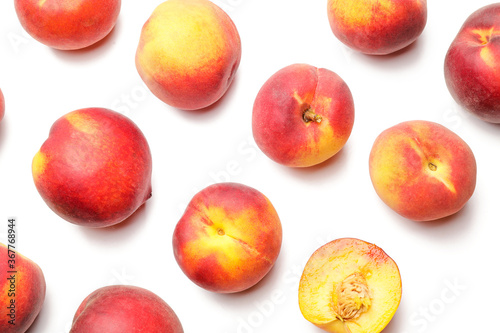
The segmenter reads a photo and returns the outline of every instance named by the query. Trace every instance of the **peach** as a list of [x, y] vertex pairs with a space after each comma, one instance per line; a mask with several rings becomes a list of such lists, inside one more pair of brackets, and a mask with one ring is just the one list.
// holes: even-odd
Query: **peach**
[[473, 194], [476, 182], [476, 163], [474, 155], [469, 146], [456, 134], [442, 125], [427, 121], [407, 121], [394, 126], [382, 132], [375, 140], [369, 158], [369, 169], [372, 182], [377, 194], [388, 206], [403, 217], [417, 221], [427, 221], [439, 219], [456, 213], [463, 207]]
[[44, 302], [46, 289], [46, 285], [43, 273], [41, 269], [36, 263], [20, 254], [16, 249], [15, 241], [9, 238], [8, 247], [0, 242], [0, 318], [0, 332], [5, 333], [22, 333], [26, 332], [40, 312]]
[[378, 246], [358, 239], [348, 238], [341, 238], [325, 244], [312, 254], [306, 265], [302, 274], [299, 285], [299, 306], [304, 318], [325, 331], [336, 333], [380, 333], [391, 320], [399, 305], [402, 293], [401, 279], [398, 267], [394, 261]]
[[181, 323], [172, 308], [162, 299], [154, 293], [146, 289], [133, 286], [109, 286], [98, 289], [87, 296], [76, 311], [70, 333], [125, 333], [153, 332], [170, 333], [182, 333], [183, 329]]
[[362, 53], [374, 55], [386, 55], [402, 49], [413, 43], [423, 33], [427, 20], [427, 0], [328, 0], [327, 12], [331, 28], [335, 36], [347, 46]]
[[87, 108], [71, 112], [58, 119], [51, 128], [49, 136], [34, 157], [32, 165], [33, 178], [37, 189], [43, 199], [54, 212], [71, 223], [89, 227], [106, 227], [123, 221], [141, 206], [151, 195], [152, 160], [149, 146], [142, 132], [129, 118], [111, 110], [100, 108]]
[[195, 195], [189, 203], [185, 212], [176, 226], [173, 237], [173, 246], [175, 258], [180, 267], [189, 279], [199, 286], [207, 290], [220, 293], [232, 293], [245, 290], [257, 284], [270, 270], [276, 261], [281, 248], [282, 236], [281, 222], [271, 202], [260, 192], [250, 187], [235, 183], [222, 183], [209, 186]]
[[4, 96], [1, 89], [0, 90], [0, 122], [3, 118], [5, 113], [5, 101]]
[[202, 109], [218, 101], [225, 93], [233, 80], [240, 62], [241, 54], [241, 43], [238, 31], [230, 17], [220, 8], [208, 0], [168, 0], [158, 6], [143, 26], [136, 54], [136, 66], [140, 76], [154, 95], [167, 104], [176, 108], [188, 110]]
[[346, 83], [336, 74], [329, 70], [305, 64], [293, 64], [278, 71], [265, 82], [258, 93], [253, 106], [252, 125], [254, 139], [263, 153], [276, 162], [289, 167], [307, 167], [321, 163], [330, 158], [343, 148], [351, 133], [354, 121], [354, 104], [352, 95]]
[[53, 48], [63, 50], [73, 50], [85, 48], [101, 40], [110, 33], [116, 23], [121, 7], [121, 0], [101, 0], [97, 1], [89, 0], [14, 0], [15, 8], [20, 22], [23, 27], [33, 38], [46, 45]]
[[458, 104], [484, 121], [495, 123], [500, 123], [500, 2], [480, 8], [468, 17], [450, 46], [445, 58], [444, 73], [447, 86], [452, 96]]

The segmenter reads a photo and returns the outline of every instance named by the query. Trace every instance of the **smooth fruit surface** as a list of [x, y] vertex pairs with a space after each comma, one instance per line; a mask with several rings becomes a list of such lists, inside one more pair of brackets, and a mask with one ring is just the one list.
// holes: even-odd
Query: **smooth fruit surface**
[[182, 333], [183, 329], [181, 323], [172, 308], [162, 299], [151, 291], [139, 287], [122, 285], [114, 285], [101, 288], [96, 290], [86, 297], [77, 310], [74, 317], [70, 333], [131, 333], [150, 332], [173, 333]]
[[14, 0], [15, 8], [20, 22], [24, 29], [34, 38], [40, 42], [55, 49], [66, 50], [73, 50], [85, 48], [99, 41], [109, 34], [115, 25], [118, 18], [121, 6], [121, 0], [101, 0], [97, 1], [89, 0]]
[[383, 55], [398, 51], [414, 42], [421, 34], [425, 27], [427, 19], [427, 0], [328, 0], [328, 6], [327, 10], [330, 26], [335, 36], [342, 42], [351, 48], [366, 54]]
[[158, 6], [143, 26], [136, 54], [136, 67], [141, 77], [154, 95], [167, 104], [180, 109], [193, 110], [204, 108], [218, 101], [226, 92], [233, 80], [241, 59], [241, 43], [239, 34], [231, 18], [220, 8], [208, 0], [168, 0]]
[[444, 72], [447, 86], [452, 96], [456, 102], [476, 116], [485, 121], [493, 123], [500, 123], [500, 3], [495, 3], [484, 7], [471, 14], [464, 23], [451, 45], [446, 55], [445, 61]]
[[3, 118], [5, 113], [5, 101], [4, 96], [0, 88], [0, 122]]
[[398, 267], [394, 261], [378, 246], [358, 239], [348, 238], [341, 238], [326, 244], [315, 251], [308, 261], [301, 276], [299, 287], [299, 303], [300, 309], [305, 319], [326, 331], [334, 333], [380, 333], [391, 320], [399, 305], [402, 293], [401, 279]]
[[44, 275], [40, 267], [34, 262], [15, 251], [15, 247], [8, 249], [6, 245], [0, 243], [0, 313], [1, 317], [0, 324], [0, 332], [5, 333], [22, 333], [26, 332], [40, 312], [44, 302], [46, 290], [46, 285]]
[[318, 164], [330, 158], [340, 151], [347, 141], [351, 133], [354, 122], [354, 104], [352, 95], [346, 83], [335, 73], [327, 69], [319, 68], [306, 64], [293, 64], [278, 71], [267, 80], [261, 88], [254, 102], [252, 118], [252, 127], [254, 139], [261, 150], [270, 158], [276, 162], [291, 167], [306, 167]]
[[374, 187], [380, 198], [391, 208], [404, 217], [417, 221], [426, 221], [439, 219], [456, 213], [463, 207], [473, 194], [476, 183], [476, 163], [474, 155], [469, 146], [456, 134], [442, 125], [427, 121], [410, 121], [401, 123], [383, 131], [374, 142], [369, 159], [370, 176]]
[[149, 146], [142, 132], [129, 118], [111, 110], [100, 108], [87, 108], [71, 112], [58, 119], [51, 128], [49, 136], [33, 159], [32, 168], [33, 177], [37, 190], [50, 208], [61, 217], [72, 223], [90, 227], [106, 227], [123, 221], [141, 206], [151, 195], [152, 160]]
[[195, 195], [189, 203], [185, 212], [176, 226], [173, 237], [173, 245], [175, 258], [185, 275], [199, 286], [210, 291], [222, 293], [238, 292], [250, 288], [261, 280], [272, 268], [280, 251], [282, 239], [282, 228], [278, 215], [270, 201], [260, 192], [245, 185], [234, 183], [222, 183], [207, 187]]

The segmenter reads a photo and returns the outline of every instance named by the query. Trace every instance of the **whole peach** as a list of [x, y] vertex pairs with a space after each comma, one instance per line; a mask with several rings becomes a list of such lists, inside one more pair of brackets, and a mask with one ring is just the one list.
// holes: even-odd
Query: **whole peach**
[[485, 121], [493, 123], [500, 123], [500, 3], [496, 3], [481, 8], [469, 16], [461, 28], [446, 54], [444, 70], [445, 78], [448, 89], [456, 102], [476, 116]]
[[379, 55], [384, 55], [400, 50], [414, 42], [424, 30], [427, 20], [427, 0], [328, 0], [328, 6], [327, 10], [330, 26], [335, 36], [342, 42], [351, 48], [366, 54]]
[[154, 95], [167, 104], [180, 109], [191, 110], [202, 109], [218, 101], [225, 93], [233, 80], [240, 62], [241, 54], [241, 41], [235, 25], [228, 15], [220, 8], [208, 0], [168, 0], [159, 5], [148, 20], [143, 26], [136, 54], [136, 66], [139, 74]]
[[346, 83], [336, 74], [329, 70], [305, 64], [293, 64], [280, 70], [270, 77], [261, 88], [254, 102], [252, 120], [253, 136], [259, 148], [270, 158], [276, 162], [291, 167], [306, 167], [318, 164], [328, 159], [340, 151], [349, 138], [354, 122], [354, 104], [352, 95]]
[[[0, 273], [0, 314], [2, 319], [0, 321], [0, 332], [5, 333], [22, 333], [26, 332], [40, 312], [44, 302], [46, 290], [46, 285], [44, 275], [41, 269], [36, 263], [17, 252], [15, 242], [8, 243], [9, 247], [0, 243]], [[8, 238], [12, 240], [16, 238]]]
[[51, 128], [49, 136], [33, 159], [32, 169], [35, 185], [42, 198], [53, 211], [69, 222], [88, 227], [106, 227], [123, 221], [141, 206], [151, 195], [152, 160], [149, 146], [142, 132], [129, 118], [111, 110], [100, 108], [87, 108], [71, 112], [58, 119]]
[[213, 292], [230, 293], [242, 291], [256, 285], [270, 270], [276, 261], [281, 248], [282, 236], [282, 230], [279, 218], [270, 201], [260, 192], [250, 187], [235, 183], [222, 183], [207, 187], [195, 195], [188, 205], [186, 210], [176, 226], [173, 237], [173, 246], [175, 258], [185, 275], [199, 286]]
[[70, 333], [131, 333], [150, 332], [173, 333], [183, 333], [183, 328], [177, 316], [170, 306], [162, 299], [152, 292], [143, 288], [132, 286], [123, 286], [115, 285], [105, 287], [98, 289], [87, 296], [76, 311]]
[[53, 48], [63, 50], [72, 50], [85, 48], [99, 41], [109, 34], [115, 25], [121, 8], [121, 0], [101, 0], [97, 1], [89, 0], [15, 0], [14, 2], [16, 11], [21, 24], [23, 27], [33, 38], [46, 45]]
[[476, 183], [476, 162], [472, 151], [468, 145], [456, 134], [442, 125], [427, 121], [410, 121], [401, 123], [383, 131], [374, 142], [369, 159], [370, 176], [376, 192], [385, 203], [396, 212], [402, 216], [415, 221], [427, 221], [439, 219], [453, 214], [461, 210], [474, 192]]

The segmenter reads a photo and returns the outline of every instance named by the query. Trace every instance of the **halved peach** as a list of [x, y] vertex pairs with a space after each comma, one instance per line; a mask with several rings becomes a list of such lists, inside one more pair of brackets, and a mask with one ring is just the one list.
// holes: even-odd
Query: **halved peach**
[[313, 253], [306, 265], [301, 278], [299, 288], [299, 305], [304, 318], [325, 331], [336, 333], [380, 333], [391, 320], [399, 305], [402, 292], [402, 287], [400, 273], [397, 265], [382, 249], [375, 245], [361, 240], [352, 238], [341, 238], [326, 244]]

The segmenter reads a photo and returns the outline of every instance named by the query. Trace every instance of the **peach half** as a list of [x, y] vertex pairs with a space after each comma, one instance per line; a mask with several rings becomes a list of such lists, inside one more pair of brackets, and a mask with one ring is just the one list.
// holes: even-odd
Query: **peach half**
[[350, 238], [341, 238], [328, 243], [315, 251], [308, 261], [301, 276], [299, 287], [299, 306], [304, 318], [325, 331], [336, 333], [380, 333], [391, 320], [399, 305], [402, 293], [401, 279], [398, 267], [394, 261], [378, 246], [358, 239]]
[[306, 64], [292, 64], [280, 70], [271, 76], [263, 85], [257, 95], [253, 106], [252, 123], [253, 136], [258, 146], [264, 154], [276, 162], [289, 167], [309, 167], [323, 162], [335, 155], [344, 147], [351, 133], [354, 122], [354, 104], [352, 95], [347, 85], [339, 75], [327, 69], [319, 68]]
[[375, 140], [369, 158], [369, 170], [371, 179], [377, 194], [388, 206], [403, 217], [416, 221], [429, 221], [439, 219], [456, 213], [463, 207], [473, 194], [476, 183], [476, 163], [474, 155], [470, 148], [457, 134], [437, 123], [426, 121], [407, 121], [394, 126], [382, 132]]
[[196, 194], [190, 202], [184, 214], [176, 226], [173, 237], [173, 246], [175, 258], [182, 270], [190, 280], [199, 286], [207, 290], [220, 293], [230, 293], [242, 291], [255, 285], [269, 272], [274, 265], [280, 251], [282, 240], [282, 227], [277, 213], [268, 198], [258, 191], [245, 185], [234, 183], [222, 183], [209, 186]]

